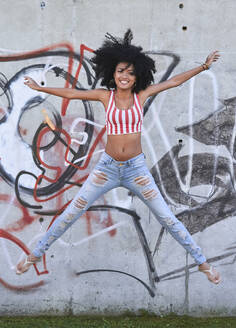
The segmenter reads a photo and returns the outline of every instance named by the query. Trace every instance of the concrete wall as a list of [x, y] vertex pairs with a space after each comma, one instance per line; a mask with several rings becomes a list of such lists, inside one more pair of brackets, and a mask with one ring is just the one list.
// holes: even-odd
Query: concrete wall
[[[236, 315], [235, 279], [235, 258], [236, 253], [235, 226], [236, 197], [235, 190], [235, 123], [236, 93], [235, 26], [236, 2], [232, 0], [134, 0], [105, 1], [101, 0], [0, 0], [0, 167], [1, 171], [0, 188], [0, 315], [69, 313], [78, 314], [121, 313], [128, 310], [137, 313], [142, 309], [159, 314], [174, 313], [200, 315]], [[134, 43], [142, 46], [156, 60], [158, 72], [155, 77], [156, 83], [166, 74], [170, 76], [191, 68], [203, 62], [210, 51], [220, 49], [222, 57], [212, 68], [181, 86], [158, 95], [151, 105], [147, 104], [144, 122], [143, 147], [149, 167], [163, 195], [179, 219], [183, 221], [208, 258], [221, 272], [224, 281], [218, 286], [211, 285], [204, 275], [197, 272], [192, 260], [170, 235], [162, 231], [161, 226], [142, 203], [123, 189], [113, 190], [95, 203], [104, 207], [94, 207], [51, 247], [42, 263], [22, 276], [16, 276], [14, 266], [25, 253], [35, 245], [59, 210], [73, 197], [99, 158], [105, 146], [104, 111], [100, 104], [77, 101], [65, 102], [60, 99], [27, 89], [23, 84], [23, 76], [28, 75], [51, 86], [65, 86], [66, 71], [76, 78], [80, 57], [81, 43], [94, 50], [101, 44], [106, 31], [121, 37], [129, 26], [134, 32]], [[78, 158], [92, 154], [91, 158], [86, 158], [75, 167], [66, 164], [66, 148], [44, 124], [43, 107], [60, 130], [64, 139], [77, 154]], [[78, 85], [89, 89], [93, 87], [94, 75], [90, 62], [91, 52], [85, 50], [83, 65], [78, 77]], [[160, 278], [160, 283], [155, 282], [155, 270]], [[69, 162], [75, 156], [69, 151]]]

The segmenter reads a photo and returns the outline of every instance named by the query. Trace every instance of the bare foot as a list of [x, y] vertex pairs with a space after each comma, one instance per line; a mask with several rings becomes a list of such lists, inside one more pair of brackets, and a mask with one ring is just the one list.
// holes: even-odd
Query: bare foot
[[32, 254], [31, 254], [25, 258], [17, 264], [16, 269], [16, 274], [20, 275], [21, 274], [28, 271], [31, 265], [32, 265], [40, 261], [41, 258], [37, 257], [36, 257]]
[[205, 262], [200, 265], [199, 266], [199, 271], [205, 273], [209, 281], [215, 284], [219, 284], [221, 280], [220, 274], [217, 271], [213, 266], [209, 265], [209, 263]]

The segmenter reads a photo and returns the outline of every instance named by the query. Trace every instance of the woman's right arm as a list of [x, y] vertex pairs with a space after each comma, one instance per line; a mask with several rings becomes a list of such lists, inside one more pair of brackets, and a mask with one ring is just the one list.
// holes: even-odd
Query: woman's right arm
[[104, 97], [106, 96], [107, 90], [103, 89], [83, 90], [79, 90], [72, 88], [60, 88], [46, 87], [42, 87], [36, 83], [33, 79], [27, 76], [26, 75], [24, 84], [31, 88], [38, 91], [47, 93], [53, 95], [69, 99], [75, 99], [100, 101], [104, 103]]

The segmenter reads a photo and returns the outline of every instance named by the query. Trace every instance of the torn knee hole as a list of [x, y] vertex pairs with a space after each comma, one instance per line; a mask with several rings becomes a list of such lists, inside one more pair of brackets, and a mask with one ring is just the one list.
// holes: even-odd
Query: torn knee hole
[[94, 184], [100, 186], [105, 184], [105, 183], [108, 179], [107, 180], [107, 176], [104, 172], [100, 171], [94, 171], [93, 176], [93, 180], [92, 180]]
[[171, 217], [167, 217], [163, 219], [164, 221], [164, 223], [165, 221], [168, 226], [176, 224], [175, 223], [174, 219], [171, 218]]
[[135, 183], [142, 186], [147, 185], [150, 183], [150, 178], [147, 176], [140, 176], [138, 177], [137, 177], [134, 179]]
[[157, 194], [158, 194], [156, 190], [152, 189], [148, 189], [150, 190], [146, 190], [142, 192], [142, 193], [144, 197], [144, 199], [148, 200], [152, 200], [152, 199], [156, 198]]
[[62, 221], [59, 226], [61, 229], [65, 229], [65, 228], [68, 224], [68, 222], [64, 221]]
[[75, 215], [72, 213], [68, 213], [66, 216], [65, 220], [68, 222], [72, 221], [73, 220]]
[[187, 232], [185, 231], [182, 230], [178, 231], [178, 234], [180, 238], [185, 240], [187, 235]]
[[74, 205], [75, 207], [80, 209], [84, 209], [87, 203], [87, 201], [81, 198], [79, 198], [75, 201]]
[[49, 244], [53, 242], [56, 238], [55, 236], [51, 235], [48, 240], [48, 242]]

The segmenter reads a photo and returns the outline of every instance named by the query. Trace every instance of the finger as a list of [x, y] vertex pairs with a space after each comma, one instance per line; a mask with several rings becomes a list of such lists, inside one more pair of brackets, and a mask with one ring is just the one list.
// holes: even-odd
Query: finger
[[215, 51], [210, 54], [210, 57], [214, 57], [213, 56], [219, 55], [219, 54], [218, 50]]
[[44, 109], [42, 109], [42, 112], [45, 118], [45, 121], [52, 130], [55, 130], [56, 128], [55, 126], [49, 117], [46, 110]]

